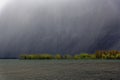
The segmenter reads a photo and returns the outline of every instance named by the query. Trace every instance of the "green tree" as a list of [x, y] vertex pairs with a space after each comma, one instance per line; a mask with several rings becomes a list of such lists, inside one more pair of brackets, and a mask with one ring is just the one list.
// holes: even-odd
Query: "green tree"
[[66, 55], [64, 55], [64, 59], [72, 59], [72, 56], [68, 54]]
[[78, 60], [79, 58], [80, 60], [80, 55], [76, 54], [75, 56], [74, 54], [74, 59]]
[[80, 53], [80, 59], [90, 59], [90, 55], [86, 53], [82, 53], [81, 55]]
[[62, 55], [58, 54], [56, 54], [55, 57], [55, 59], [62, 59]]
[[90, 57], [90, 59], [96, 59], [96, 55], [95, 54], [91, 54]]
[[120, 54], [119, 52], [116, 56], [116, 59], [120, 59]]

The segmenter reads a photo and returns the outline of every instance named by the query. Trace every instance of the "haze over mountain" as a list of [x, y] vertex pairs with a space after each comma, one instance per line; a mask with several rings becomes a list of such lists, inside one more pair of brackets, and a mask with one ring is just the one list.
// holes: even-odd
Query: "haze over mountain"
[[65, 54], [74, 54], [83, 52], [87, 52], [92, 53], [97, 50], [106, 49], [104, 50], [113, 49], [120, 50], [120, 1], [118, 0], [10, 0], [6, 1], [6, 5], [5, 3], [4, 7], [0, 7], [0, 56], [1, 58], [6, 57], [16, 57], [20, 54], [23, 53], [49, 53], [54, 54], [58, 53]]

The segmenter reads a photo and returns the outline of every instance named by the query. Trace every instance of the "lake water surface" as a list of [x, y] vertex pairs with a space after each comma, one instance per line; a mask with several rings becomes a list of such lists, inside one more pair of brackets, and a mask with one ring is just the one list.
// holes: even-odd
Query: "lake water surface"
[[120, 80], [120, 60], [13, 60], [10, 59], [6, 60], [0, 60], [0, 80]]

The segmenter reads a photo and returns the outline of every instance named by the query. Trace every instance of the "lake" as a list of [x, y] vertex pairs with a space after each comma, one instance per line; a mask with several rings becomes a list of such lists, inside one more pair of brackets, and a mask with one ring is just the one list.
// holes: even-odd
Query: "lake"
[[4, 59], [0, 60], [0, 80], [120, 80], [120, 60], [15, 60], [17, 59], [11, 60], [13, 59], [3, 60]]

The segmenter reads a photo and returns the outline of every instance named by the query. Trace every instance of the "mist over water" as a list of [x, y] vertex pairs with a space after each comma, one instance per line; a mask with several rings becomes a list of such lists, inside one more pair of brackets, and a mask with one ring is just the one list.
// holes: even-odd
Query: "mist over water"
[[0, 57], [15, 57], [22, 53], [49, 53], [53, 54], [57, 53], [66, 54], [71, 54], [85, 52], [93, 53], [95, 50], [108, 49], [115, 49], [120, 50], [120, 45], [119, 47], [120, 41], [120, 10], [119, 12], [120, 6], [120, 1], [118, 0], [10, 0], [1, 11], [0, 14]]

